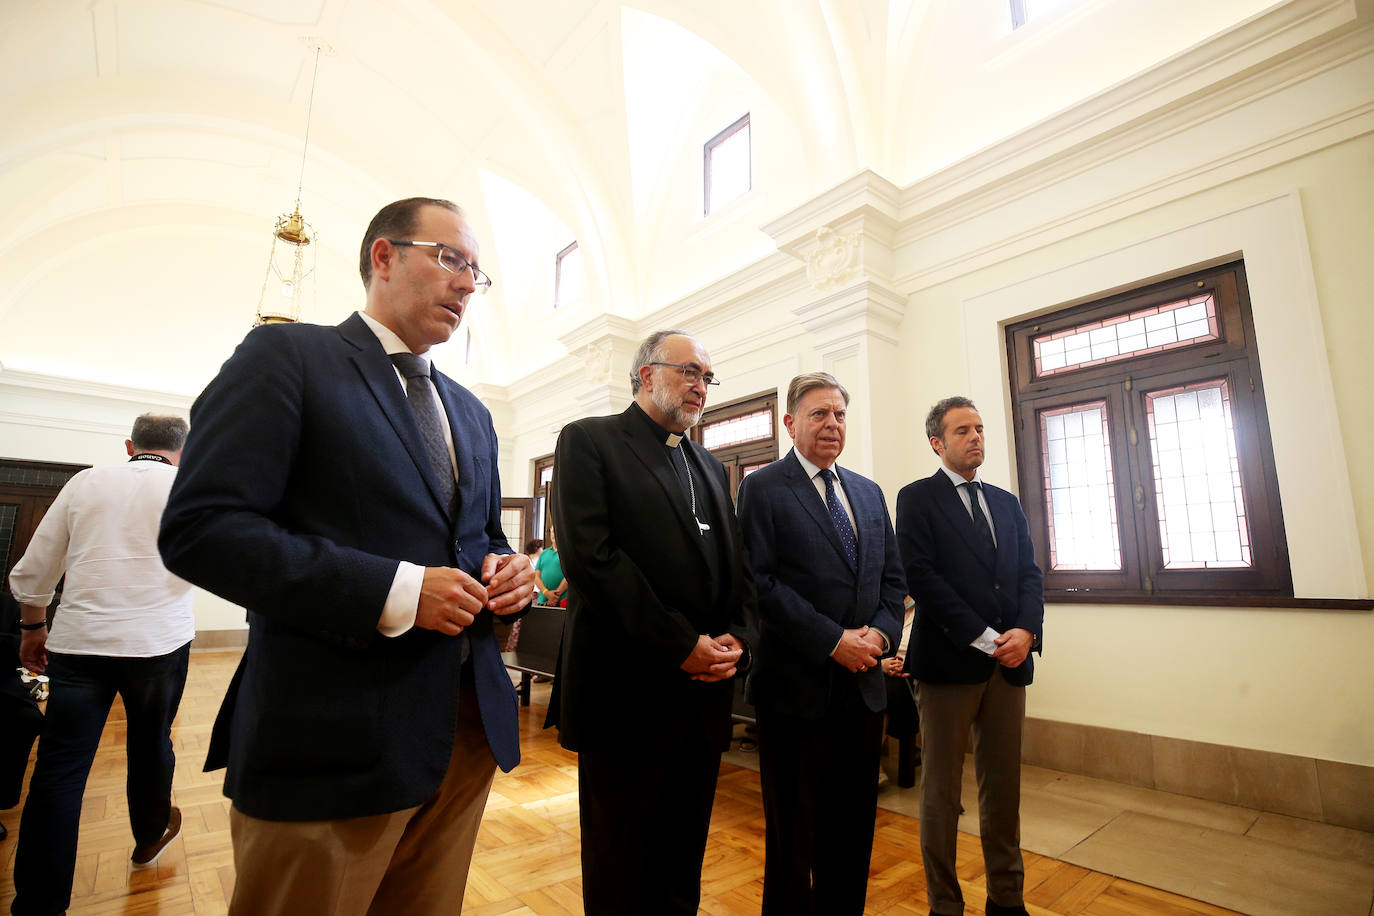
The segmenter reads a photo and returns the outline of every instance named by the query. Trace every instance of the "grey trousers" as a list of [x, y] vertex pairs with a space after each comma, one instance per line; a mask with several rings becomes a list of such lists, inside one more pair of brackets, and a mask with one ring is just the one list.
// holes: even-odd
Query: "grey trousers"
[[970, 731], [979, 792], [980, 829], [989, 898], [1003, 906], [1019, 906], [1023, 903], [1024, 867], [1020, 847], [1019, 818], [1021, 741], [1025, 709], [1025, 687], [1011, 686], [998, 670], [985, 684], [952, 684], [917, 682], [917, 698], [922, 734], [921, 844], [930, 910], [943, 916], [962, 916], [964, 903], [956, 869], [956, 850], [963, 767]]

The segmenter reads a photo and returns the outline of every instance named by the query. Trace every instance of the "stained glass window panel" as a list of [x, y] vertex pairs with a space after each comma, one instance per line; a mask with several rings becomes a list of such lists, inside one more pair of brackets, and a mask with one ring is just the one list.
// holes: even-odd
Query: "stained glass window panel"
[[751, 413], [707, 424], [703, 429], [703, 443], [708, 450], [746, 442], [770, 438], [773, 434], [773, 412], [771, 409]]
[[1187, 299], [1122, 314], [1032, 338], [1037, 378], [1162, 351], [1218, 337], [1219, 333], [1214, 297], [1209, 293]]
[[1097, 401], [1040, 412], [1041, 458], [1049, 533], [1050, 567], [1056, 570], [1121, 570], [1120, 534], [1114, 494], [1114, 477], [1107, 422], [1107, 402]]
[[1165, 569], [1243, 568], [1252, 566], [1251, 543], [1241, 482], [1229, 384], [1223, 379], [1145, 393], [1163, 562]]

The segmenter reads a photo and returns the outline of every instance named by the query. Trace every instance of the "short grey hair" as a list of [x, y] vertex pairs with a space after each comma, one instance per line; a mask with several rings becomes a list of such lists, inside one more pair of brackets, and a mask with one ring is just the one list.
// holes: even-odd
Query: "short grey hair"
[[939, 438], [943, 443], [944, 435], [944, 417], [951, 409], [964, 408], [977, 409], [972, 400], [962, 396], [951, 396], [941, 400], [933, 406], [926, 417], [925, 428], [928, 440], [934, 438]]
[[641, 387], [639, 373], [640, 369], [653, 363], [663, 361], [666, 339], [673, 336], [693, 337], [691, 331], [674, 328], [655, 331], [643, 340], [636, 351], [629, 374], [632, 394], [637, 395]]
[[849, 393], [838, 381], [835, 377], [826, 372], [817, 371], [800, 374], [793, 378], [789, 384], [786, 401], [786, 410], [787, 414], [793, 414], [801, 400], [810, 392], [817, 389], [833, 389], [839, 391], [847, 407], [850, 401]]
[[130, 438], [135, 449], [143, 451], [154, 451], [177, 452], [183, 448], [189, 429], [187, 422], [180, 417], [147, 413], [135, 418]]

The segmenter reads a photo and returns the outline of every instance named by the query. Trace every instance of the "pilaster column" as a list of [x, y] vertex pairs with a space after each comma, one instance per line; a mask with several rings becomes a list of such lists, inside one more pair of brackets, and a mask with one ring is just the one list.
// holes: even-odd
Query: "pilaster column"
[[900, 424], [912, 422], [913, 412], [899, 357], [899, 329], [908, 301], [891, 282], [900, 190], [872, 172], [865, 172], [764, 227], [782, 250], [805, 262], [812, 295], [792, 312], [812, 336], [822, 369], [836, 377], [851, 395], [845, 450], [841, 463], [877, 480], [892, 499], [896, 488], [909, 480], [910, 457], [901, 453]]
[[575, 395], [578, 406], [578, 416], [594, 416], [621, 413], [632, 400], [630, 381], [630, 365], [641, 338], [635, 323], [617, 315], [599, 314], [558, 338], [571, 354], [580, 358], [583, 365], [582, 383]]

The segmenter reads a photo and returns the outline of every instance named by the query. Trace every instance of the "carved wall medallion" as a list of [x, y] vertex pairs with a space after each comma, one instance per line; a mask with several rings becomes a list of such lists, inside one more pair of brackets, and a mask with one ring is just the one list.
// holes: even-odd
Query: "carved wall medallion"
[[817, 248], [806, 257], [808, 279], [816, 290], [826, 290], [844, 283], [854, 275], [859, 252], [860, 238], [858, 234], [840, 235], [828, 226], [824, 226], [816, 231]]

